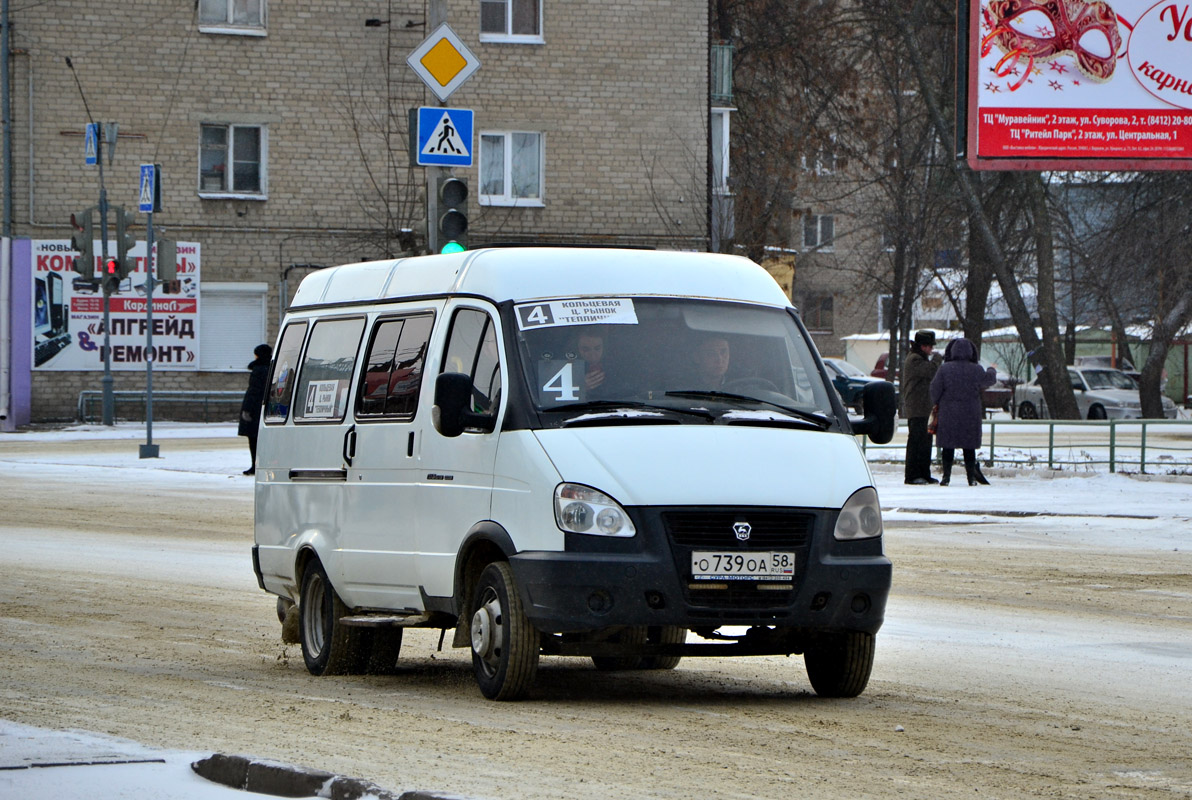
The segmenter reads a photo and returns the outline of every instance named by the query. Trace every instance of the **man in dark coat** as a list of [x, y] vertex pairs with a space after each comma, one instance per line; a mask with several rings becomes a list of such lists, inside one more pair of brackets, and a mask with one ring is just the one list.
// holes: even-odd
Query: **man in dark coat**
[[930, 398], [930, 385], [941, 362], [941, 357], [933, 352], [936, 339], [934, 331], [922, 330], [916, 333], [902, 368], [901, 381], [902, 417], [907, 420], [908, 432], [905, 457], [905, 483], [919, 485], [939, 483], [930, 474], [932, 435], [928, 431], [928, 422], [932, 406]]
[[249, 468], [242, 474], [255, 475], [255, 460], [258, 430], [263, 403], [267, 388], [269, 368], [273, 349], [267, 344], [260, 344], [253, 350], [255, 358], [247, 367], [250, 372], [249, 383], [241, 407], [238, 429], [238, 435], [247, 437], [249, 441], [251, 463]]
[[956, 448], [962, 448], [969, 485], [989, 484], [976, 461], [976, 450], [981, 447], [983, 410], [982, 391], [996, 382], [996, 370], [993, 366], [983, 369], [978, 362], [976, 347], [971, 341], [961, 338], [951, 341], [945, 351], [944, 363], [931, 382], [930, 391], [931, 402], [939, 406], [937, 442], [942, 451], [942, 484], [948, 486]]

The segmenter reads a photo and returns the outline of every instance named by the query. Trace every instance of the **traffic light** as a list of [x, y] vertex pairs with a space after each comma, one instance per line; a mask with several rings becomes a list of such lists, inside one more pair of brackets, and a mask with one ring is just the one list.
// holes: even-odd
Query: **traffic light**
[[171, 282], [177, 280], [177, 241], [163, 238], [157, 241], [156, 248], [156, 279], [161, 282]]
[[121, 281], [123, 277], [119, 260], [114, 256], [108, 256], [104, 261], [102, 267], [102, 276], [103, 290], [105, 295], [109, 295], [117, 293]]
[[[134, 220], [134, 212], [126, 211], [123, 207], [117, 206], [113, 208], [115, 214], [116, 222], [117, 253], [116, 258], [120, 281], [133, 271], [134, 262], [129, 253], [136, 244], [136, 235], [130, 230]], [[105, 275], [108, 273], [105, 264]]]
[[94, 230], [93, 229], [93, 209], [89, 208], [71, 215], [71, 225], [75, 232], [71, 239], [71, 248], [80, 254], [74, 260], [72, 270], [88, 280], [95, 280]]
[[467, 249], [467, 232], [468, 228], [467, 209], [468, 188], [466, 182], [459, 178], [448, 176], [440, 179], [438, 185], [438, 194], [440, 215], [437, 223], [439, 253], [451, 253], [460, 252]]

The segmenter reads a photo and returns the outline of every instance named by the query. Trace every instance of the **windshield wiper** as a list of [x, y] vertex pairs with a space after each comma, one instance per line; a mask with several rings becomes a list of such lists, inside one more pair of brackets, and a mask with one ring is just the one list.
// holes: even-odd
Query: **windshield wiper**
[[714, 415], [707, 411], [700, 409], [687, 409], [627, 400], [591, 400], [589, 401], [570, 403], [543, 409], [549, 412], [576, 412], [591, 411], [595, 412], [612, 411], [619, 409], [636, 409], [657, 411], [697, 417], [709, 421], [714, 419]]
[[796, 417], [813, 423], [825, 429], [829, 427], [832, 422], [831, 418], [821, 414], [806, 411], [770, 401], [746, 395], [712, 390], [678, 390], [666, 392], [666, 396], [689, 398], [700, 398], [741, 401], [756, 404], [769, 406]]

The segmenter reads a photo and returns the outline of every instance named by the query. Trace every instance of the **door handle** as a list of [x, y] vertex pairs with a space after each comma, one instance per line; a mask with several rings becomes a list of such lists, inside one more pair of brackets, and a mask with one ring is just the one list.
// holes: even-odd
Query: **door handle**
[[351, 466], [355, 455], [357, 438], [355, 425], [351, 425], [345, 435], [343, 450], [343, 458], [347, 466]]

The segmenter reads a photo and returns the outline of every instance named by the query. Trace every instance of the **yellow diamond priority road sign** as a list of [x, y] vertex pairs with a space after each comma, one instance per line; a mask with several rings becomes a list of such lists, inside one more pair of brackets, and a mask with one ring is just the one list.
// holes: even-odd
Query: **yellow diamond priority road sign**
[[441, 101], [445, 100], [480, 67], [479, 61], [449, 26], [444, 22], [407, 57], [407, 62]]

